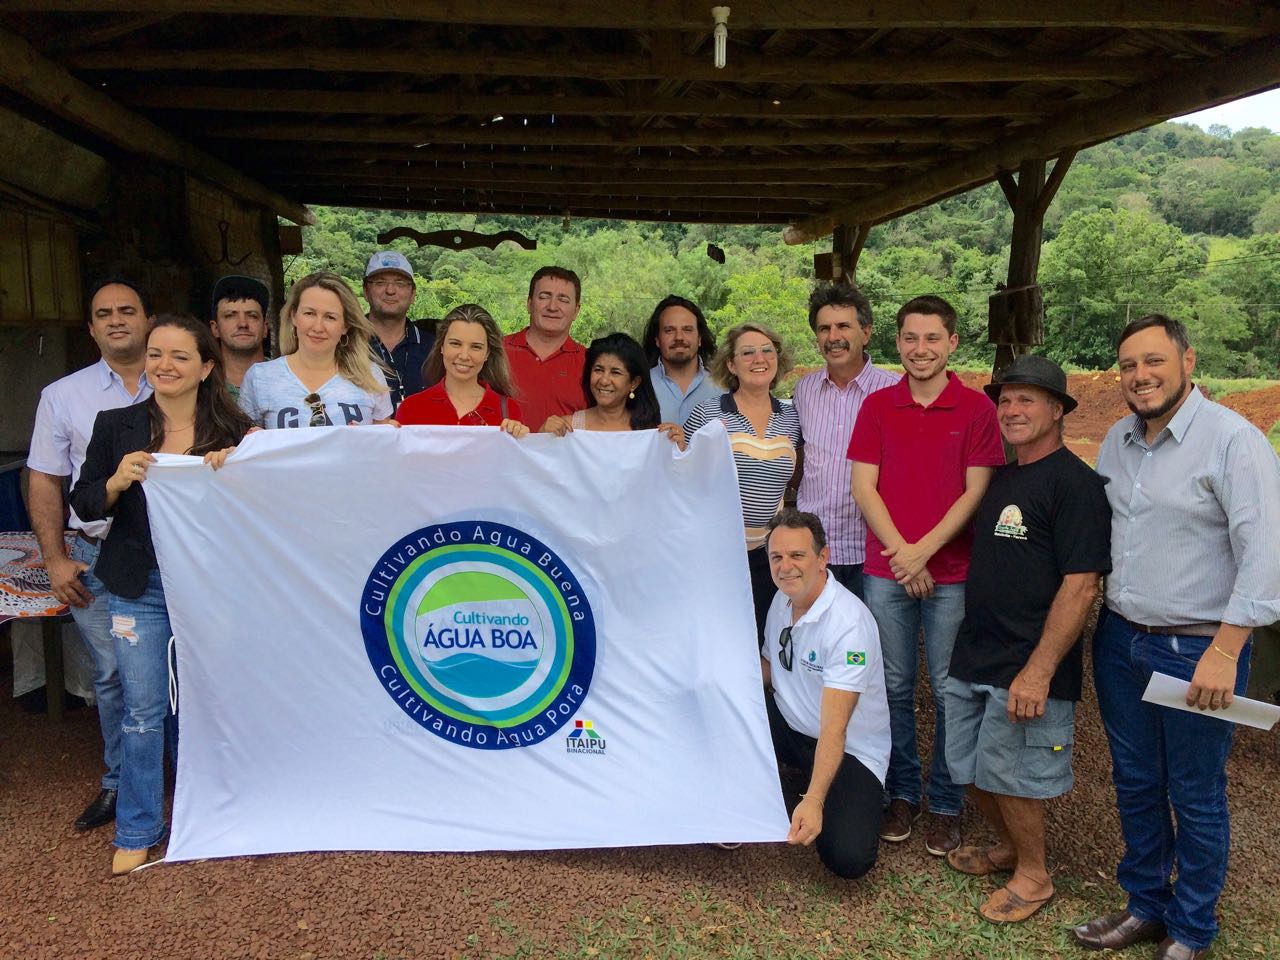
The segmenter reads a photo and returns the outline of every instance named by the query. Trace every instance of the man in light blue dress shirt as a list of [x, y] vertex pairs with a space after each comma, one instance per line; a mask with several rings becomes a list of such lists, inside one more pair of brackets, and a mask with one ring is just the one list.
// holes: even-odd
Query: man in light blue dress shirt
[[94, 688], [104, 746], [105, 767], [100, 792], [75, 821], [77, 830], [93, 829], [113, 821], [119, 780], [123, 697], [111, 633], [106, 588], [94, 574], [101, 541], [109, 530], [110, 521], [84, 522], [71, 510], [66, 524], [77, 534], [69, 556], [64, 548], [65, 482], [74, 485], [81, 469], [98, 412], [145, 401], [153, 391], [144, 374], [146, 338], [150, 327], [150, 308], [145, 292], [128, 280], [113, 278], [100, 282], [91, 292], [88, 331], [100, 349], [101, 360], [44, 387], [38, 407], [27, 462], [29, 470], [29, 512], [56, 599], [70, 606], [74, 621], [94, 660]]
[[706, 365], [716, 349], [716, 342], [699, 307], [688, 299], [671, 294], [658, 303], [649, 320], [642, 342], [651, 366], [650, 379], [659, 403], [662, 421], [683, 425], [696, 405], [703, 400], [720, 396], [726, 391], [709, 377]]
[[[1252, 629], [1280, 620], [1280, 550], [1276, 550], [1275, 531], [1280, 528], [1280, 460], [1260, 430], [1234, 412], [1206, 398], [1190, 381], [1196, 360], [1183, 325], [1158, 313], [1132, 322], [1122, 332], [1118, 349], [1121, 389], [1133, 413], [1110, 429], [1096, 461], [1112, 511], [1112, 572], [1106, 579], [1106, 601], [1095, 636], [1093, 660], [1100, 710], [1109, 741], [1125, 850], [1116, 878], [1128, 895], [1127, 909], [1074, 928], [1076, 942], [1090, 949], [1118, 949], [1143, 940], [1158, 940], [1155, 960], [1202, 960], [1217, 933], [1216, 907], [1226, 876], [1229, 842], [1225, 768], [1234, 724], [1212, 715], [1242, 693], [1248, 680]], [[1143, 702], [1142, 695], [1153, 671], [1188, 681], [1187, 712]]]

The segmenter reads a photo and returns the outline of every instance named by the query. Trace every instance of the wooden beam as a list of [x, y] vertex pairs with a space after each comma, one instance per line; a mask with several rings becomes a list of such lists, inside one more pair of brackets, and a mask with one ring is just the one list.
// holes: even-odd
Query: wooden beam
[[1062, 103], [1042, 98], [935, 98], [904, 100], [805, 97], [778, 101], [763, 96], [710, 98], [637, 96], [631, 97], [598, 97], [543, 95], [493, 95], [401, 93], [389, 97], [382, 91], [334, 91], [307, 89], [189, 86], [163, 84], [113, 89], [113, 97], [134, 107], [200, 111], [386, 115], [491, 116], [673, 116], [775, 119], [867, 119], [952, 117], [1024, 117], [1044, 115]]
[[407, 187], [495, 190], [510, 190], [533, 193], [593, 196], [607, 195], [634, 198], [687, 198], [694, 197], [747, 198], [762, 200], [805, 200], [831, 203], [847, 201], [849, 195], [827, 185], [807, 183], [747, 184], [732, 180], [717, 183], [678, 181], [652, 183], [596, 180], [589, 177], [560, 177], [539, 181], [531, 181], [521, 176], [480, 175], [452, 176], [447, 173], [392, 173], [351, 170], [344, 172], [314, 172], [289, 170], [279, 172], [277, 179], [280, 187], [301, 195], [310, 188], [324, 186], [334, 187], [348, 185], [355, 189], [371, 186], [386, 188]]
[[1070, 148], [1061, 152], [1037, 199], [1035, 213], [1036, 219], [1042, 222], [1049, 206], [1054, 198], [1078, 152], [1076, 148]]
[[41, 56], [21, 37], [0, 27], [0, 83], [43, 108], [73, 123], [80, 128], [127, 151], [157, 158], [217, 184], [237, 195], [262, 205], [299, 224], [315, 223], [313, 216], [304, 206], [286, 198], [123, 107], [103, 94], [68, 74], [64, 69]]
[[370, 49], [356, 47], [312, 48], [302, 45], [290, 49], [229, 47], [204, 50], [134, 50], [86, 51], [61, 58], [73, 70], [108, 71], [115, 77], [128, 72], [187, 71], [206, 73], [292, 71], [335, 73], [404, 74], [417, 77], [456, 75], [515, 77], [570, 77], [605, 80], [645, 79], [699, 81], [719, 83], [753, 83], [870, 85], [1098, 80], [1134, 81], [1157, 74], [1162, 62], [1150, 57], [1063, 57], [1023, 56], [1012, 58], [880, 55], [866, 58], [762, 57], [736, 52], [724, 69], [716, 70], [709, 57], [668, 56], [657, 50], [646, 54], [529, 53], [476, 49], [467, 51]]
[[[308, 200], [317, 205], [366, 209], [489, 215], [502, 214], [523, 216], [564, 218], [566, 209], [535, 208], [518, 204], [496, 203], [477, 204], [473, 202], [440, 200], [426, 201], [380, 196], [357, 196], [339, 193], [330, 195], [313, 195]], [[682, 211], [675, 212], [646, 209], [629, 211], [579, 206], [567, 211], [576, 219], [591, 219], [662, 222], [752, 225], [785, 223], [785, 217], [735, 213]]]
[[746, 218], [745, 222], [782, 222], [810, 204], [724, 199], [676, 198], [668, 201], [621, 196], [607, 197], [581, 197], [571, 194], [558, 195], [504, 191], [465, 191], [395, 188], [348, 188], [318, 187], [304, 194], [309, 202], [330, 204], [334, 197], [348, 197], [351, 203], [378, 205], [372, 201], [412, 203], [415, 209], [429, 209], [444, 204], [452, 209], [482, 212], [497, 207], [553, 212], [569, 210], [574, 216], [605, 215], [600, 213], [584, 214], [582, 210], [615, 211], [609, 215], [617, 219], [630, 219], [634, 213], [656, 213], [704, 216], [730, 214]]
[[[1197, 2], [1193, 0], [1077, 0], [1069, 4], [1030, 4], [1020, 0], [930, 0], [920, 3], [886, 3], [881, 0], [846, 0], [840, 3], [798, 0], [783, 4], [770, 0], [734, 0], [729, 26], [731, 30], [811, 30], [1089, 28], [1247, 33], [1265, 31], [1276, 23], [1275, 12], [1262, 4]], [[147, 12], [257, 16], [331, 17], [505, 26], [655, 30], [710, 30], [710, 7], [684, 0], [656, 0], [626, 4], [601, 3], [596, 0], [522, 0], [518, 3], [444, 0], [414, 0], [410, 3], [388, 4], [383, 0], [347, 0], [319, 3], [314, 0], [20, 0], [6, 5], [28, 11], [67, 12]]]
[[198, 127], [201, 136], [224, 137], [245, 141], [268, 140], [296, 142], [413, 143], [484, 144], [544, 146], [549, 142], [574, 146], [659, 147], [705, 146], [779, 147], [909, 143], [924, 144], [980, 143], [994, 141], [1001, 132], [999, 127], [949, 127], [939, 124], [905, 127], [846, 127], [829, 124], [811, 128], [750, 127], [735, 125], [717, 128], [700, 127], [620, 129], [544, 123], [521, 126], [514, 123], [479, 125], [421, 125], [285, 122], [236, 122], [221, 118]]
[[1098, 142], [1187, 113], [1280, 86], [1280, 46], [1272, 37], [1237, 48], [1221, 61], [1180, 69], [1143, 85], [1127, 89], [1113, 97], [1063, 112], [1044, 123], [1020, 129], [993, 145], [905, 181], [900, 187], [877, 192], [863, 201], [793, 225], [786, 232], [787, 243], [806, 243], [830, 233], [836, 223], [864, 221], [878, 222], [995, 178], [999, 171], [1015, 169], [1025, 158], [1046, 158]]
[[[287, 175], [304, 180], [316, 177], [346, 177], [354, 181], [374, 179], [401, 178], [426, 182], [439, 181], [461, 184], [519, 183], [529, 185], [593, 185], [623, 188], [659, 186], [704, 188], [725, 185], [730, 189], [739, 189], [744, 185], [764, 186], [787, 190], [799, 185], [825, 189], [828, 196], [835, 194], [831, 187], [855, 185], [875, 185], [896, 182], [898, 177], [891, 174], [853, 170], [777, 170], [744, 163], [738, 166], [686, 170], [660, 169], [611, 170], [559, 165], [556, 169], [511, 167], [472, 163], [466, 165], [361, 163], [317, 163], [300, 159], [287, 166]], [[282, 173], [280, 167], [263, 167], [262, 172]]]
[[[380, 161], [417, 165], [440, 163], [473, 165], [478, 169], [507, 166], [556, 170], [579, 167], [615, 171], [678, 171], [683, 172], [732, 171], [732, 175], [751, 175], [753, 167], [766, 175], [788, 171], [812, 174], [816, 171], [864, 171], [928, 166], [940, 160], [939, 150], [916, 153], [869, 153], [855, 145], [842, 145], [842, 150], [783, 154], [746, 152], [696, 154], [684, 148], [646, 150], [630, 149], [625, 152], [595, 151], [561, 151], [553, 149], [502, 148], [480, 145], [473, 148], [429, 145], [419, 149], [412, 146], [308, 143], [304, 147], [280, 141], [262, 141], [256, 144], [252, 156], [275, 165], [335, 160], [357, 165]], [[220, 141], [231, 154], [243, 154], [233, 129]]]

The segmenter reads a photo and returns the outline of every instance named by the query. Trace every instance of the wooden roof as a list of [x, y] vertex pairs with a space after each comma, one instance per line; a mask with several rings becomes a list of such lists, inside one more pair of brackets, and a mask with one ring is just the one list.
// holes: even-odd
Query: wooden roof
[[[727, 65], [714, 68], [711, 3], [663, 0], [0, 0], [0, 82], [91, 136], [145, 152], [154, 133], [166, 144], [160, 155], [229, 184], [296, 219], [305, 219], [302, 202], [443, 211], [658, 220], [792, 224], [789, 239], [800, 241], [828, 233], [836, 223], [875, 223], [986, 181], [1029, 157], [1048, 158], [1187, 111], [1280, 85], [1280, 12], [1276, 4], [1214, 0], [1075, 0], [1062, 4], [969, 0], [738, 0], [729, 4]], [[122, 117], [135, 135], [118, 134]]]

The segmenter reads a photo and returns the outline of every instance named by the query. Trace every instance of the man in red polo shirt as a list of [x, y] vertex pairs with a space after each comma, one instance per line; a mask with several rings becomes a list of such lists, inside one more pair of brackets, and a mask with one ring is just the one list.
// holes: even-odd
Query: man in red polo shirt
[[946, 368], [949, 357], [958, 345], [955, 310], [941, 298], [923, 295], [904, 304], [897, 314], [897, 345], [906, 376], [899, 383], [871, 394], [862, 405], [849, 448], [853, 495], [868, 524], [864, 582], [865, 603], [875, 617], [881, 638], [893, 746], [885, 786], [889, 801], [880, 836], [891, 843], [906, 840], [921, 812], [921, 764], [917, 749], [914, 705], [918, 656], [917, 639], [923, 626], [925, 654], [934, 698], [935, 736], [927, 795], [930, 818], [924, 843], [928, 852], [941, 857], [960, 845], [959, 819], [965, 790], [952, 781], [945, 760], [944, 700], [953, 645], [964, 614], [964, 590], [972, 541], [971, 520], [995, 468], [1005, 462], [994, 405], [983, 393], [967, 388]]
[[536, 432], [551, 415], [567, 416], [587, 406], [581, 384], [585, 355], [584, 348], [568, 335], [580, 308], [581, 280], [574, 271], [557, 266], [544, 266], [535, 272], [530, 282], [527, 306], [530, 322], [526, 328], [504, 338], [505, 349], [526, 424]]

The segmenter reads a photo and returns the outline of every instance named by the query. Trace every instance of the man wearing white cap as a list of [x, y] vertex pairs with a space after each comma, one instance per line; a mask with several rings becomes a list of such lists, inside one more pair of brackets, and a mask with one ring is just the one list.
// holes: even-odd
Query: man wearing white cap
[[406, 257], [396, 250], [375, 251], [367, 264], [363, 287], [364, 296], [369, 306], [368, 316], [377, 335], [371, 342], [372, 350], [387, 369], [387, 381], [394, 408], [405, 398], [426, 388], [421, 371], [434, 343], [434, 322], [425, 321], [409, 323], [406, 316], [415, 298], [414, 273]]

